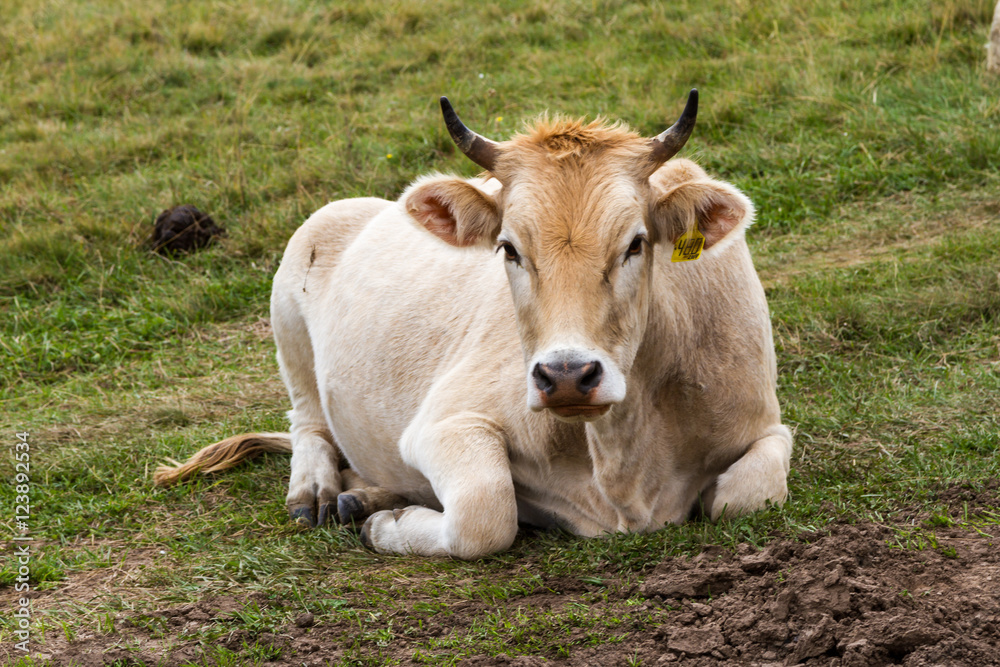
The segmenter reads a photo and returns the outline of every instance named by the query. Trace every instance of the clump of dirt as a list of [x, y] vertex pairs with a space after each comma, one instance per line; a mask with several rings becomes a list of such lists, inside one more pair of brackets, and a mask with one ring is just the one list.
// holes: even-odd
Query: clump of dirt
[[1000, 550], [989, 540], [970, 539], [963, 530], [941, 530], [935, 540], [942, 545], [949, 542], [950, 558], [939, 550], [912, 551], [890, 546], [895, 536], [890, 528], [870, 524], [838, 525], [804, 542], [781, 539], [760, 552], [699, 559], [665, 561], [641, 584], [641, 594], [682, 609], [674, 624], [658, 629], [655, 639], [664, 650], [658, 658], [665, 662], [682, 661], [686, 665], [758, 663], [858, 666], [879, 664], [930, 665], [996, 665], [1000, 646]]
[[157, 217], [152, 235], [149, 241], [153, 251], [161, 254], [186, 253], [207, 246], [219, 236], [225, 234], [224, 228], [219, 227], [211, 217], [189, 203], [165, 210]]

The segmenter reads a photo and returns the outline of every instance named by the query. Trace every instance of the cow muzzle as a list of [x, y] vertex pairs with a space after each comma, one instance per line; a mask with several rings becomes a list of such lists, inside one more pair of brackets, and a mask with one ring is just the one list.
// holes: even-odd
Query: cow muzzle
[[[555, 353], [546, 354], [533, 365], [529, 380], [529, 407], [536, 411], [548, 409], [559, 418], [570, 421], [588, 421], [599, 418], [608, 412], [613, 404], [622, 401], [624, 383], [615, 379], [614, 365], [593, 355], [583, 354], [575, 350], [565, 350]], [[621, 385], [621, 390], [616, 390], [616, 385]]]

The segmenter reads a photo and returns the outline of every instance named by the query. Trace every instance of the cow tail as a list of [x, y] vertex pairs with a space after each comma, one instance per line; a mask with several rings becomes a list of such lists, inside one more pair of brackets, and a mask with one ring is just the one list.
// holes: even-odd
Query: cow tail
[[196, 453], [183, 463], [170, 459], [166, 461], [171, 465], [161, 465], [153, 473], [154, 483], [158, 486], [169, 486], [186, 480], [199, 473], [205, 474], [223, 471], [263, 452], [290, 453], [292, 449], [289, 433], [249, 433], [231, 437], [207, 446]]

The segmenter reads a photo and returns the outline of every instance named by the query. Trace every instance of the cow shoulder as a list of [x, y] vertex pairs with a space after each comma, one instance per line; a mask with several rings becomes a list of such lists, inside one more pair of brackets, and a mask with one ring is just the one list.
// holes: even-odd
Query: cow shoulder
[[345, 250], [373, 218], [393, 204], [388, 200], [368, 197], [335, 201], [324, 206], [311, 215], [295, 232], [288, 243], [275, 279], [274, 291], [292, 293], [309, 292], [309, 287], [321, 284], [323, 277], [335, 268]]

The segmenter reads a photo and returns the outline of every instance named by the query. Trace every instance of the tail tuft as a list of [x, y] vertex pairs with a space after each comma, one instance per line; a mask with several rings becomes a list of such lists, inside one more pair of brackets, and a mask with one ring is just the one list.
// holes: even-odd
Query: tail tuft
[[207, 474], [222, 471], [235, 466], [244, 460], [263, 452], [281, 452], [288, 453], [292, 451], [290, 433], [251, 433], [234, 436], [205, 447], [192, 456], [184, 464], [167, 458], [168, 465], [161, 465], [154, 471], [153, 479], [156, 486], [168, 486], [187, 480], [197, 474]]

